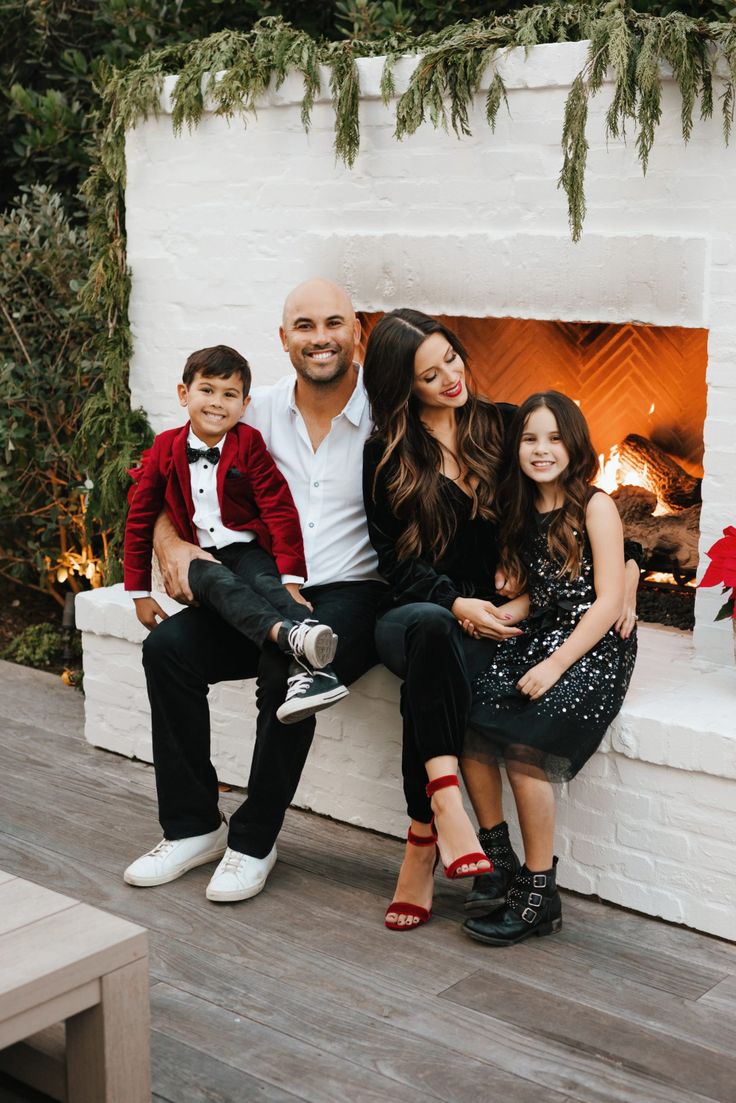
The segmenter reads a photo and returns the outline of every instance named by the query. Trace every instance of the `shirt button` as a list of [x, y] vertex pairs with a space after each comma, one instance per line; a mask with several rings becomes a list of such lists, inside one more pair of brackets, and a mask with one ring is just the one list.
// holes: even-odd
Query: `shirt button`
[[210, 528], [209, 530], [211, 533], [214, 532], [214, 528]]
[[315, 488], [319, 487], [319, 485], [320, 485], [318, 481], [315, 481], [313, 485], [314, 485]]
[[308, 525], [309, 528], [314, 528], [314, 524], [313, 522], [309, 522]]
[[207, 470], [209, 465], [205, 464], [203, 465], [205, 470]]
[[199, 490], [199, 493], [203, 493], [203, 489], [201, 487]]

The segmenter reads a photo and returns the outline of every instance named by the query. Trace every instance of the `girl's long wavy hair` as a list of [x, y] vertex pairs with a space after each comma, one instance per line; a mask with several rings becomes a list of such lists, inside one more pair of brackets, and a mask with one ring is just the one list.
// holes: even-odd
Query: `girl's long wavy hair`
[[547, 538], [550, 555], [559, 566], [559, 574], [578, 578], [580, 571], [586, 507], [590, 497], [590, 485], [598, 470], [597, 456], [592, 446], [586, 420], [575, 403], [565, 395], [554, 390], [530, 395], [515, 413], [509, 435], [509, 469], [499, 489], [499, 508], [501, 519], [501, 549], [502, 569], [519, 590], [526, 583], [527, 572], [521, 553], [534, 533], [534, 514], [537, 491], [536, 484], [522, 472], [518, 459], [521, 440], [529, 417], [537, 409], [546, 406], [555, 417], [561, 440], [569, 454], [569, 463], [559, 482], [565, 501], [559, 512], [551, 518]]
[[[446, 326], [422, 312], [402, 307], [384, 316], [370, 333], [362, 372], [375, 424], [374, 436], [384, 441], [384, 453], [377, 468], [373, 486], [374, 496], [378, 475], [386, 468], [388, 500], [393, 513], [406, 523], [396, 549], [400, 560], [421, 555], [433, 562], [440, 560], [455, 536], [456, 522], [442, 474], [443, 460], [441, 446], [421, 422], [420, 404], [413, 393], [416, 351], [431, 334], [441, 333], [465, 364], [467, 385], [468, 356], [458, 337]], [[480, 400], [468, 386], [467, 404], [457, 409], [457, 461], [465, 476], [471, 499], [471, 517], [495, 518], [494, 499], [503, 453], [503, 426], [497, 406]]]

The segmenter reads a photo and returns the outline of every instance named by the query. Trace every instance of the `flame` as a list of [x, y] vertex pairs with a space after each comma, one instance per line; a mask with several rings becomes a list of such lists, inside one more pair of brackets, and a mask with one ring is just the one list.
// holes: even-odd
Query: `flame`
[[[644, 581], [659, 583], [663, 583], [671, 585], [678, 585], [677, 581], [671, 573], [652, 571], [645, 575]], [[696, 579], [693, 579], [686, 582], [684, 585], [695, 588], [697, 585]]]
[[[613, 446], [608, 453], [608, 457], [603, 453], [599, 453], [599, 472], [593, 484], [610, 494], [623, 486], [637, 486], [652, 491], [651, 481], [648, 476], [648, 471], [646, 464], [643, 472], [637, 471], [623, 461], [617, 446]], [[652, 515], [657, 517], [671, 512], [659, 498]]]

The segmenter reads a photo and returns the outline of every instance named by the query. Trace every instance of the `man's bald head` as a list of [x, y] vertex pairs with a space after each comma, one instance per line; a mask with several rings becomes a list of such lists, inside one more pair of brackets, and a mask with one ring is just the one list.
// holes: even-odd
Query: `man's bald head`
[[289, 293], [284, 304], [280, 334], [283, 346], [299, 376], [312, 384], [328, 386], [337, 383], [352, 365], [356, 346], [360, 336], [360, 328], [349, 296], [345, 289], [327, 279], [313, 278], [299, 285]]
[[347, 291], [332, 281], [321, 278], [313, 278], [300, 284], [287, 295], [283, 308], [282, 323], [284, 329], [299, 315], [312, 315], [316, 313], [334, 313], [339, 314], [352, 323], [355, 318], [353, 306]]

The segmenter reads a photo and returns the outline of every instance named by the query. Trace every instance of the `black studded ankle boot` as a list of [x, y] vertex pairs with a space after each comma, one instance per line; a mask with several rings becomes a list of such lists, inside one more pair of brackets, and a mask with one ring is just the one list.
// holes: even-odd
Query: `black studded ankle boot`
[[503, 909], [485, 917], [467, 919], [462, 929], [473, 939], [494, 946], [513, 945], [534, 935], [539, 936], [551, 934], [562, 929], [561, 902], [556, 885], [556, 870], [557, 860], [555, 856], [552, 869], [541, 872], [532, 872], [524, 865], [514, 879], [507, 895], [506, 905]]
[[478, 837], [484, 852], [493, 864], [492, 872], [479, 875], [474, 878], [472, 888], [466, 898], [464, 906], [466, 913], [472, 916], [484, 916], [504, 906], [507, 892], [520, 868], [520, 862], [511, 845], [507, 823], [504, 821], [492, 828], [479, 830]]

